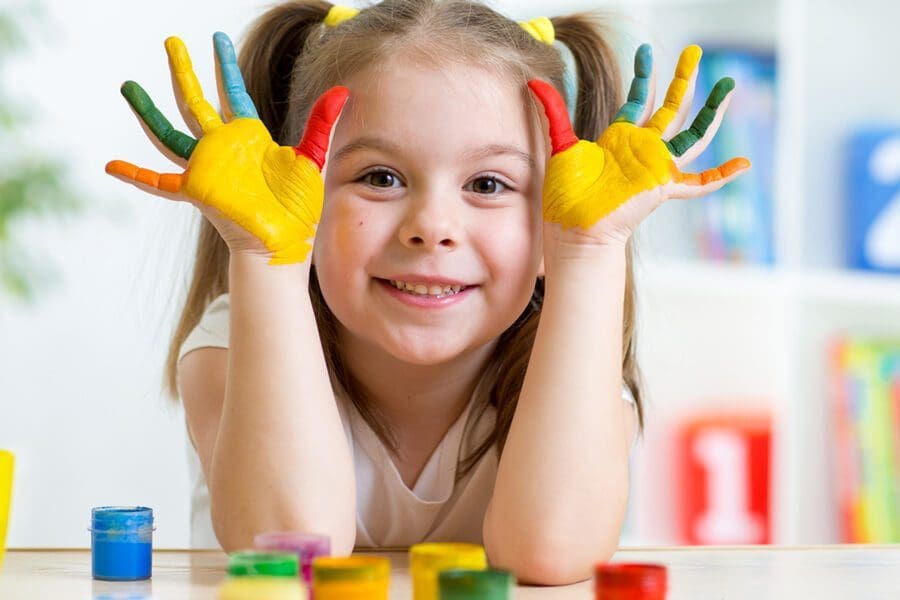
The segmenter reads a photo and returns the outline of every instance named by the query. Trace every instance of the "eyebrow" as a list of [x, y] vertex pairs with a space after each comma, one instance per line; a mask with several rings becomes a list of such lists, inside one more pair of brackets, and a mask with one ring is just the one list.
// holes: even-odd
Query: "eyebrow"
[[[363, 136], [347, 144], [335, 152], [331, 162], [338, 162], [354, 152], [365, 149], [379, 150], [387, 153], [400, 154], [402, 149], [390, 141], [375, 137]], [[514, 146], [503, 144], [490, 144], [466, 153], [462, 156], [478, 159], [496, 155], [510, 155], [518, 158], [523, 161], [531, 168], [536, 168], [536, 162], [531, 155]]]

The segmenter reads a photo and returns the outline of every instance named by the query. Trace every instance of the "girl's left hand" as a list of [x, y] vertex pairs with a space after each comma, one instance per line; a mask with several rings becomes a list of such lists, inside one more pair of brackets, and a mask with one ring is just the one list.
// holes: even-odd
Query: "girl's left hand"
[[735, 84], [729, 77], [718, 81], [690, 128], [675, 135], [684, 124], [693, 96], [701, 48], [689, 45], [681, 54], [663, 105], [650, 117], [651, 104], [647, 104], [648, 91], [652, 96], [654, 77], [650, 46], [645, 44], [638, 48], [635, 59], [635, 75], [626, 104], [596, 142], [579, 140], [573, 132], [564, 100], [553, 86], [540, 80], [532, 80], [527, 84], [543, 106], [548, 119], [552, 151], [543, 186], [543, 214], [546, 225], [555, 224], [556, 241], [596, 245], [625, 244], [639, 223], [664, 202], [673, 198], [694, 198], [717, 190], [750, 168], [747, 158], [734, 158], [718, 167], [699, 173], [685, 173], [680, 170], [702, 153], [717, 132]]

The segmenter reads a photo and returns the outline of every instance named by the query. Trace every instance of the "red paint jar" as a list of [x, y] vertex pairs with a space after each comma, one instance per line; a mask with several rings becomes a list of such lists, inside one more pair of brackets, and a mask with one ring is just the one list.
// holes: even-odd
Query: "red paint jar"
[[612, 564], [605, 563], [595, 566], [595, 600], [664, 600], [667, 592], [667, 572], [665, 566], [653, 564], [625, 563]]

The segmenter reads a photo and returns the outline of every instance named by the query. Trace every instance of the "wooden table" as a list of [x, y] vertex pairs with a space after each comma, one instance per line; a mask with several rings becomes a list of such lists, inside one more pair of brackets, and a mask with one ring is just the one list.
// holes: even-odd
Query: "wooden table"
[[[614, 557], [615, 562], [653, 562], [667, 565], [670, 581], [668, 600], [739, 600], [787, 599], [824, 600], [836, 599], [865, 600], [900, 598], [900, 546], [847, 546], [805, 547], [730, 547], [622, 549]], [[214, 551], [154, 551], [152, 580], [132, 583], [95, 582], [91, 577], [90, 550], [9, 550], [0, 573], [0, 600], [61, 600], [214, 599], [217, 586], [224, 578], [225, 554]], [[591, 581], [563, 587], [521, 587], [516, 590], [515, 599], [593, 599]], [[384, 553], [392, 559], [391, 599], [411, 599], [406, 555], [400, 552]]]

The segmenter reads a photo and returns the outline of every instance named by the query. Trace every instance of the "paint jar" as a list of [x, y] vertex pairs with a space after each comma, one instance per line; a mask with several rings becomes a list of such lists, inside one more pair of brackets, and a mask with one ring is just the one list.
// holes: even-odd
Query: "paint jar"
[[14, 463], [14, 455], [9, 450], [0, 450], [0, 568], [2, 566], [6, 545], [6, 535], [9, 518], [12, 492]]
[[237, 577], [244, 576], [265, 576], [298, 578], [299, 570], [299, 561], [297, 555], [291, 552], [276, 552], [253, 550], [247, 550], [229, 553], [228, 571], [229, 575]]
[[665, 565], [629, 563], [612, 564], [605, 563], [595, 566], [595, 600], [664, 600], [667, 592], [667, 571]]
[[360, 555], [346, 557], [319, 557], [313, 561], [313, 594], [316, 600], [388, 600], [390, 573], [390, 562], [389, 558]]
[[488, 569], [482, 570], [452, 569], [439, 572], [438, 579], [439, 596], [440, 600], [510, 600], [513, 596], [513, 590], [516, 584], [515, 576], [511, 571]]
[[413, 600], [438, 600], [438, 574], [444, 570], [455, 569], [483, 570], [487, 568], [486, 554], [482, 545], [467, 543], [421, 543], [412, 546], [409, 551], [410, 574], [413, 586]]
[[231, 577], [220, 585], [217, 592], [217, 600], [306, 600], [308, 596], [307, 586], [297, 578], [291, 578], [275, 576], [268, 576], [248, 575], [250, 576]]
[[108, 506], [92, 508], [92, 525], [90, 529], [92, 536], [92, 574], [95, 579], [114, 581], [128, 581], [151, 578], [152, 564], [152, 546], [153, 516], [151, 508], [136, 506]]
[[253, 544], [255, 548], [261, 550], [294, 552], [298, 557], [302, 577], [304, 581], [310, 588], [311, 594], [312, 580], [312, 565], [314, 558], [330, 556], [330, 537], [323, 535], [289, 531], [287, 532], [269, 532], [255, 536]]

